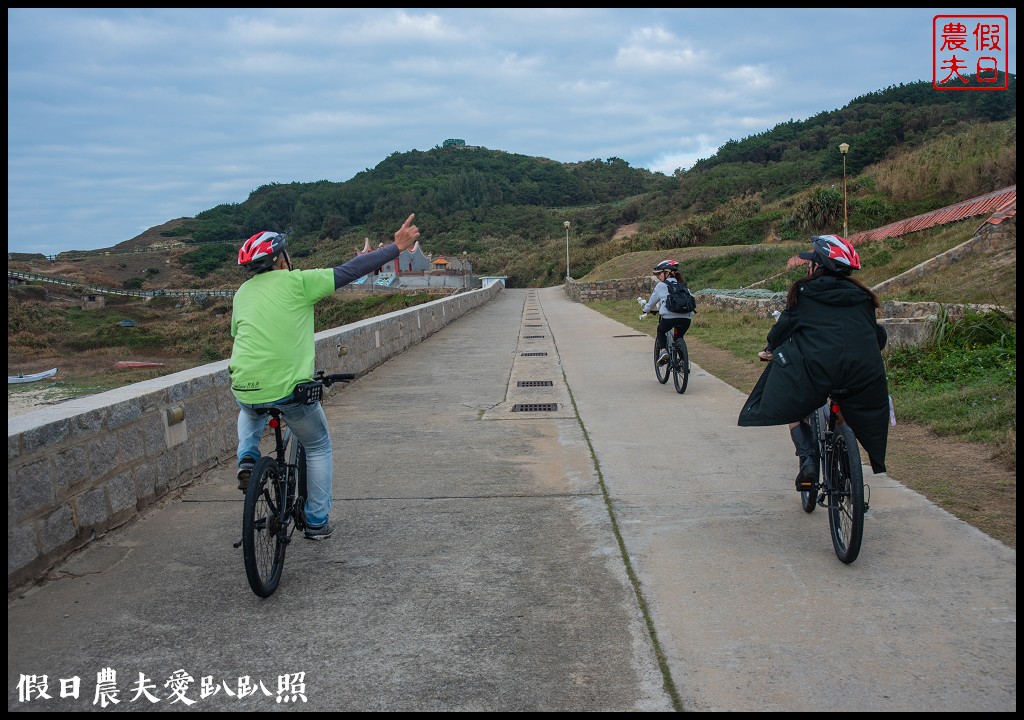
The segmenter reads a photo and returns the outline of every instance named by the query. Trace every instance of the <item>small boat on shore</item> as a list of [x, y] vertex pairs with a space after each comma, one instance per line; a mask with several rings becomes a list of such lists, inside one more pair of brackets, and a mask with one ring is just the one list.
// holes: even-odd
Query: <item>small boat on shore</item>
[[129, 369], [152, 368], [165, 367], [164, 363], [157, 362], [137, 361], [120, 361], [114, 364], [114, 369]]
[[8, 376], [8, 380], [9, 384], [29, 383], [53, 377], [57, 374], [57, 368], [53, 368], [49, 370], [31, 374], [19, 373], [14, 376]]

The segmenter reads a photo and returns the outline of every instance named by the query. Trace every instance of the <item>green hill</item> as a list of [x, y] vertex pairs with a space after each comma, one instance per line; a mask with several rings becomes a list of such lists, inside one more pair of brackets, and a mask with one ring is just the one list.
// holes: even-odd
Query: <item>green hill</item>
[[[635, 168], [619, 158], [565, 163], [483, 147], [452, 146], [395, 153], [346, 182], [271, 184], [259, 188], [242, 202], [217, 206], [159, 232], [157, 242], [179, 241], [201, 247], [174, 259], [198, 280], [227, 275], [239, 240], [261, 229], [288, 230], [300, 266], [323, 266], [346, 260], [367, 236], [375, 242], [388, 239], [407, 214], [415, 211], [427, 253], [469, 255], [480, 273], [505, 275], [512, 286], [543, 286], [559, 282], [565, 276], [565, 221], [569, 221], [570, 270], [579, 278], [618, 255], [636, 251], [800, 241], [812, 233], [840, 231], [843, 226], [843, 160], [838, 144], [848, 143], [846, 209], [850, 232], [874, 228], [1016, 183], [1016, 78], [1011, 74], [1007, 92], [936, 93], [926, 81], [893, 87], [856, 98], [844, 107], [801, 121], [790, 121], [747, 138], [727, 142], [713, 156], [671, 176]], [[138, 237], [113, 248], [139, 246]]]

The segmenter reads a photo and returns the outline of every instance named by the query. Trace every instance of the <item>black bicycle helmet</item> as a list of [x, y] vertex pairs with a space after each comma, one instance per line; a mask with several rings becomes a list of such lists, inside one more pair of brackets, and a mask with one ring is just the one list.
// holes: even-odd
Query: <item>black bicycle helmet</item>
[[669, 272], [678, 272], [679, 264], [677, 260], [663, 260], [656, 265], [653, 270], [654, 273]]
[[811, 237], [812, 250], [799, 253], [799, 257], [821, 266], [833, 273], [846, 276], [851, 275], [853, 270], [860, 269], [861, 265], [858, 254], [851, 243], [838, 235], [821, 235]]
[[241, 247], [238, 256], [238, 265], [255, 272], [262, 272], [273, 267], [281, 253], [285, 252], [287, 243], [285, 235], [268, 231], [261, 231], [250, 237]]

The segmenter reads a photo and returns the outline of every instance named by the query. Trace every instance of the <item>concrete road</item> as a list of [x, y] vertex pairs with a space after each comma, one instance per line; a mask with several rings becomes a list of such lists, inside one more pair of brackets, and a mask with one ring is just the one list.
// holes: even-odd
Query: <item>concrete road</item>
[[511, 290], [333, 395], [326, 403], [335, 443], [335, 537], [321, 544], [298, 540], [289, 548], [282, 585], [270, 599], [259, 599], [248, 589], [239, 549], [242, 501], [228, 461], [133, 525], [108, 534], [62, 566], [46, 584], [8, 602], [8, 710], [613, 711], [1016, 711], [1016, 551], [976, 531], [885, 475], [864, 474], [872, 492], [861, 557], [852, 565], [841, 564], [832, 551], [825, 512], [804, 513], [791, 483], [796, 463], [785, 428], [738, 428], [735, 419], [744, 396], [717, 379], [694, 357], [695, 371], [684, 396], [654, 380], [650, 338], [566, 299], [562, 288]]

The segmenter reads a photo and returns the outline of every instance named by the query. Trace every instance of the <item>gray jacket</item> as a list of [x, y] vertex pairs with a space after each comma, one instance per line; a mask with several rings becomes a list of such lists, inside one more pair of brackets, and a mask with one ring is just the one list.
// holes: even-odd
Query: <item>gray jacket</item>
[[[659, 313], [661, 317], [669, 319], [684, 318], [693, 318], [693, 312], [685, 313], [680, 313], [670, 312], [667, 308], [665, 302], [668, 296], [668, 288], [665, 282], [659, 281], [653, 290], [650, 298], [643, 307], [643, 311], [646, 313], [652, 312], [655, 306], [660, 305]], [[676, 283], [676, 279], [670, 278], [666, 282]]]

